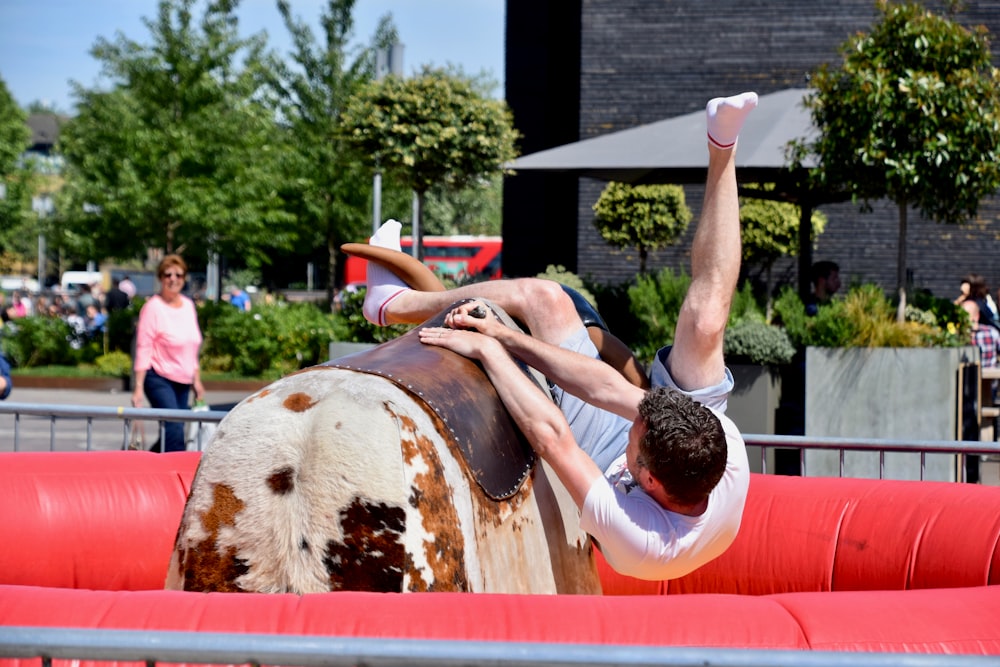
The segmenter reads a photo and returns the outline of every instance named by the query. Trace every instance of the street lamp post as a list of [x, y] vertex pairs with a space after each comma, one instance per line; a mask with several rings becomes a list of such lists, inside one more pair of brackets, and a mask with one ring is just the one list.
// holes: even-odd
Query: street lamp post
[[[376, 51], [376, 59], [375, 76], [376, 80], [381, 80], [389, 74], [402, 77], [404, 44], [395, 43], [390, 46]], [[376, 165], [373, 181], [373, 233], [377, 231], [381, 224], [381, 185], [382, 175], [378, 166]]]
[[[44, 220], [54, 211], [54, 203], [49, 193], [43, 193], [32, 198], [32, 210], [38, 215], [39, 221], [44, 224]], [[39, 288], [43, 290], [45, 286], [46, 266], [46, 238], [41, 224], [38, 236], [38, 262], [37, 273]]]

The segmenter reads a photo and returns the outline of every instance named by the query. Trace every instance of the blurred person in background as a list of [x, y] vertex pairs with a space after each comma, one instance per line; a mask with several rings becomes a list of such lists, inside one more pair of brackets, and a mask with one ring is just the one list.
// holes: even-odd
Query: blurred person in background
[[12, 305], [6, 310], [8, 319], [13, 319], [25, 317], [29, 314], [26, 303], [22, 295], [19, 291], [15, 291], [12, 296]]
[[251, 300], [247, 292], [236, 285], [232, 285], [229, 290], [230, 295], [229, 302], [243, 312], [247, 312], [251, 310]]
[[104, 296], [104, 307], [107, 312], [110, 313], [125, 309], [129, 306], [130, 298], [126, 292], [120, 288], [120, 279], [113, 278], [111, 287]]
[[[200, 377], [199, 354], [202, 338], [194, 302], [181, 293], [186, 281], [187, 265], [179, 255], [169, 254], [161, 262], [156, 273], [161, 285], [159, 293], [149, 298], [140, 311], [136, 334], [136, 343], [134, 367], [135, 383], [132, 399], [133, 407], [141, 407], [144, 393], [153, 409], [189, 409], [190, 392], [193, 388], [196, 400], [204, 400], [204, 388]], [[166, 422], [164, 430], [164, 441], [161, 448], [164, 452], [185, 451], [184, 424], [179, 422]]]
[[958, 305], [962, 305], [968, 301], [974, 302], [978, 308], [978, 323], [991, 326], [996, 329], [1000, 329], [1000, 317], [997, 312], [997, 308], [992, 298], [984, 277], [976, 273], [968, 273], [961, 279], [960, 288], [960, 294], [953, 302]]
[[4, 400], [10, 395], [13, 385], [11, 375], [11, 368], [6, 358], [0, 349], [0, 400]]
[[812, 291], [805, 305], [807, 314], [811, 316], [817, 315], [819, 306], [829, 303], [841, 286], [840, 271], [839, 265], [832, 261], [825, 260], [814, 263], [811, 268], [810, 275]]
[[126, 274], [121, 280], [119, 284], [120, 289], [128, 296], [129, 300], [133, 299], [136, 294], [136, 287], [133, 281]]

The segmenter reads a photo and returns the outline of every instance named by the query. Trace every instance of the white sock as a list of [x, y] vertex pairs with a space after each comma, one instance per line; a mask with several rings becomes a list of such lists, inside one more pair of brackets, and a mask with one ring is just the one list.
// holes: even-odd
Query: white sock
[[[367, 265], [366, 278], [367, 289], [363, 306], [363, 314], [368, 321], [378, 326], [386, 326], [385, 317], [386, 309], [390, 302], [402, 293], [410, 288], [393, 272], [372, 261], [368, 261]], [[401, 251], [400, 237], [401, 225], [398, 221], [390, 219], [383, 224], [369, 240], [369, 245]]]
[[375, 246], [400, 251], [401, 249], [400, 235], [401, 231], [401, 223], [393, 219], [389, 219], [379, 227], [369, 240], [369, 244]]
[[710, 144], [722, 149], [733, 148], [737, 141], [739, 133], [748, 114], [757, 106], [758, 100], [757, 94], [753, 92], [746, 92], [736, 96], [715, 98], [709, 101], [706, 107], [708, 137]]

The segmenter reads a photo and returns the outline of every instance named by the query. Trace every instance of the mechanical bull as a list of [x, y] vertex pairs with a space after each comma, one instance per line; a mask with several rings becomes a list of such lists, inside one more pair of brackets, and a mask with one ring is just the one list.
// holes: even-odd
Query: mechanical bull
[[[350, 589], [385, 592], [442, 591], [600, 594], [590, 539], [580, 530], [576, 507], [556, 477], [535, 457], [479, 366], [447, 350], [421, 345], [413, 331], [378, 347], [285, 377], [244, 400], [223, 420], [201, 460], [182, 517], [167, 578], [167, 588], [195, 591], [320, 592]], [[422, 326], [440, 325], [443, 313]]]

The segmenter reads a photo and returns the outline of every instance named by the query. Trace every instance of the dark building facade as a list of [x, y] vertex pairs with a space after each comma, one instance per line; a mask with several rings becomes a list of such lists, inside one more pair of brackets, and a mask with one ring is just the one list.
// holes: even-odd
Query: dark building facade
[[[710, 97], [754, 90], [763, 95], [789, 88], [808, 87], [808, 76], [820, 63], [841, 61], [839, 47], [854, 33], [868, 30], [878, 16], [873, 0], [787, 1], [748, 0], [507, 0], [506, 53], [506, 97], [522, 135], [522, 155], [703, 109]], [[505, 275], [530, 275], [556, 263], [601, 283], [617, 284], [631, 279], [639, 268], [636, 253], [620, 251], [605, 244], [593, 224], [593, 206], [605, 184], [593, 179], [523, 172], [506, 178], [504, 200]], [[1000, 284], [1000, 200], [983, 201], [978, 219], [961, 226], [939, 225], [910, 212], [907, 251], [912, 284], [943, 297], [956, 296], [960, 277], [969, 270], [983, 274], [994, 289]], [[898, 209], [886, 200], [867, 213], [851, 202], [819, 207], [829, 221], [813, 252], [813, 258], [839, 261], [845, 281], [876, 282], [889, 292], [896, 285]], [[956, 19], [966, 25], [985, 25], [993, 36], [1000, 35], [1000, 2], [970, 1]], [[679, 245], [650, 255], [649, 268], [687, 268], [692, 227]], [[797, 284], [797, 259], [789, 258], [775, 266], [784, 282]], [[688, 204], [697, 216], [701, 207], [702, 187], [686, 186]], [[927, 3], [932, 10], [943, 12], [941, 4]]]

